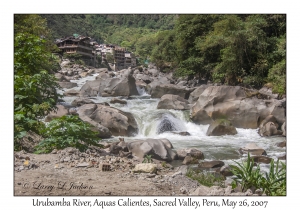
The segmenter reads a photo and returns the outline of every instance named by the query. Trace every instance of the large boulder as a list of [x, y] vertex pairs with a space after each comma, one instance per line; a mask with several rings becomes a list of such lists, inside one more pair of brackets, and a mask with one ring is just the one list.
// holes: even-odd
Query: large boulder
[[124, 112], [118, 109], [111, 107], [99, 104], [98, 103], [97, 107], [93, 113], [88, 116], [94, 121], [109, 129], [112, 134], [118, 136], [133, 136], [137, 134], [138, 132], [138, 127], [136, 122], [132, 114], [127, 112]]
[[238, 128], [250, 128], [255, 129], [259, 126], [260, 122], [268, 116], [273, 115], [277, 120], [280, 126], [285, 120], [285, 109], [283, 105], [284, 101], [275, 100], [275, 99], [270, 100], [266, 100], [257, 98], [258, 91], [248, 89], [237, 86], [208, 86], [202, 93], [199, 97], [197, 102], [192, 106], [191, 111], [191, 119], [195, 122], [201, 124], [209, 124], [216, 119], [225, 118], [229, 120], [233, 125]]
[[72, 89], [70, 90], [69, 90], [63, 93], [64, 96], [79, 96], [80, 94], [81, 93], [77, 90]]
[[166, 139], [147, 139], [145, 140], [138, 140], [127, 144], [127, 147], [130, 152], [132, 152], [132, 155], [136, 156], [141, 160], [147, 155], [152, 155], [150, 156], [154, 159], [166, 161], [171, 161], [177, 158], [177, 154], [172, 149], [172, 145], [170, 141]]
[[197, 87], [194, 91], [190, 93], [188, 100], [190, 104], [192, 104], [196, 103], [199, 97], [209, 85], [202, 85], [198, 87]]
[[171, 113], [164, 113], [160, 118], [160, 120], [158, 124], [156, 129], [156, 133], [159, 134], [170, 131], [170, 132], [177, 131], [181, 130], [184, 126], [182, 122], [178, 119]]
[[232, 125], [230, 121], [223, 119], [219, 119], [210, 124], [210, 125], [207, 131], [206, 135], [209, 136], [214, 136], [229, 135], [233, 135], [237, 134], [237, 131], [235, 127], [233, 126]]
[[182, 110], [186, 110], [190, 108], [188, 104], [188, 101], [181, 97], [177, 95], [167, 94], [162, 96], [157, 106], [157, 109], [169, 109]]
[[97, 104], [86, 104], [80, 107], [79, 107], [77, 112], [80, 118], [85, 121], [93, 125], [99, 129], [103, 127], [109, 130], [112, 135], [121, 136], [134, 136], [138, 131], [137, 123], [131, 113], [125, 112], [112, 107], [106, 106], [101, 104], [95, 105]]
[[212, 168], [220, 168], [226, 164], [222, 161], [214, 160], [212, 161], [204, 161], [200, 163], [199, 164], [199, 168], [205, 169]]
[[120, 75], [122, 76], [120, 77], [112, 78], [108, 83], [106, 87], [104, 88], [103, 92], [99, 93], [104, 97], [119, 96], [125, 96], [138, 95], [138, 92], [136, 86], [134, 77], [129, 73], [127, 74]]
[[52, 111], [46, 116], [45, 121], [45, 122], [49, 122], [54, 119], [57, 118], [59, 118], [65, 115], [68, 115], [69, 113], [68, 109], [62, 105], [56, 105], [57, 109], [53, 111]]
[[107, 78], [106, 76], [98, 77], [96, 80], [92, 81], [87, 81], [82, 87], [80, 91], [80, 95], [89, 97], [92, 96], [96, 96], [100, 95], [104, 97], [121, 96], [125, 96], [138, 95], [138, 92], [136, 87], [135, 80], [131, 73], [131, 71], [123, 71], [123, 73], [113, 78]]
[[112, 136], [112, 134], [109, 129], [97, 122], [91, 119], [90, 116], [97, 108], [98, 106], [95, 104], [85, 104], [78, 108], [77, 113], [78, 114], [80, 119], [92, 125], [93, 126], [92, 129], [98, 132], [98, 136], [101, 138], [108, 138]]
[[277, 131], [277, 126], [276, 124], [272, 122], [270, 122], [266, 123], [259, 131], [259, 134], [262, 136], [266, 136], [281, 135], [282, 133], [282, 131], [278, 130]]
[[170, 94], [177, 95], [185, 99], [188, 99], [189, 95], [194, 89], [195, 88], [188, 88], [181, 86], [179, 86], [171, 84], [161, 84], [163, 85], [158, 85], [153, 88], [151, 92], [151, 97], [154, 98], [160, 98], [164, 95], [166, 94]]

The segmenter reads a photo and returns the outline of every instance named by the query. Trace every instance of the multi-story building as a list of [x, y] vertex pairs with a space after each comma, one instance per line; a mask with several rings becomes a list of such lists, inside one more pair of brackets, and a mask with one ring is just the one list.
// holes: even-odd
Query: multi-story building
[[95, 49], [94, 48], [94, 42], [91, 42], [91, 38], [89, 37], [80, 36], [76, 34], [72, 36], [59, 39], [56, 40], [56, 44], [61, 51], [62, 54], [78, 54], [82, 56], [82, 60], [83, 60], [89, 65], [97, 66], [96, 53]]
[[124, 60], [125, 64], [124, 63], [125, 67], [125, 68], [130, 67], [135, 67], [136, 65], [136, 58], [134, 54], [130, 52], [125, 52], [125, 62]]
[[115, 47], [114, 52], [115, 66], [116, 64], [117, 69], [119, 69], [119, 70], [125, 67], [125, 48], [119, 47]]

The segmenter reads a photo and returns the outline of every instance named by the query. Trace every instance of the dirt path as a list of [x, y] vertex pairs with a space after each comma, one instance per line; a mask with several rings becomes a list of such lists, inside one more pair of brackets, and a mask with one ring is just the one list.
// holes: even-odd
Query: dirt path
[[[131, 168], [137, 163], [130, 159], [123, 158], [115, 162], [111, 159], [113, 171], [102, 171], [98, 164], [85, 167], [78, 167], [74, 166], [74, 162], [68, 160], [64, 162], [60, 161], [63, 153], [57, 154], [44, 154], [40, 155], [21, 152], [17, 152], [15, 156], [14, 191], [14, 196], [40, 196], [45, 195], [49, 196], [67, 195], [74, 196], [78, 195], [101, 196], [131, 196], [136, 195], [140, 196], [153, 195], [184, 195], [195, 190], [198, 185], [196, 182], [189, 179], [177, 172], [178, 175], [174, 176], [175, 170], [168, 168], [160, 168], [156, 174], [142, 173], [132, 173]], [[94, 159], [99, 162], [103, 159], [108, 157], [101, 156]], [[66, 160], [66, 156], [62, 157]]]

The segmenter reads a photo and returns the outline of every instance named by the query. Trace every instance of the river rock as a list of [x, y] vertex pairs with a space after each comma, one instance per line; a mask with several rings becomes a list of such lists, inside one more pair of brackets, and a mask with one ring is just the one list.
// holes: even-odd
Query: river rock
[[114, 98], [110, 100], [110, 103], [114, 104], [115, 103], [123, 104], [127, 104], [127, 101], [121, 99], [115, 98]]
[[72, 82], [58, 82], [58, 83], [62, 89], [63, 88], [69, 89], [77, 86], [77, 84]]
[[244, 147], [239, 149], [239, 152], [242, 154], [248, 154], [248, 151], [251, 155], [258, 156], [263, 155], [267, 155], [266, 151], [262, 148], [258, 147], [255, 143], [250, 143], [248, 144]]
[[94, 102], [90, 99], [86, 98], [82, 98], [80, 97], [78, 98], [77, 98], [73, 101], [72, 101], [71, 105], [74, 106], [81, 106], [85, 104], [94, 104]]
[[206, 135], [209, 136], [214, 136], [229, 135], [233, 135], [237, 134], [237, 131], [235, 127], [233, 126], [232, 125], [230, 121], [223, 119], [219, 119], [210, 124], [210, 125], [207, 131]]
[[189, 155], [187, 155], [184, 159], [182, 163], [183, 165], [196, 164], [198, 163], [198, 159], [193, 157]]
[[68, 115], [69, 111], [68, 113], [68, 109], [61, 105], [56, 105], [57, 109], [53, 111], [52, 111], [46, 116], [45, 121], [45, 122], [49, 122], [54, 119], [57, 118], [59, 118], [65, 115]]
[[[177, 158], [177, 154], [167, 145], [171, 145], [170, 141], [166, 139], [165, 138], [163, 142], [161, 139], [148, 139], [144, 140], [140, 140], [132, 142], [129, 142], [127, 145], [129, 151], [135, 156], [136, 156], [141, 160], [147, 155], [152, 155], [150, 156], [154, 159], [166, 161], [171, 161]], [[168, 144], [164, 143], [168, 141]]]
[[183, 123], [177, 119], [173, 114], [169, 113], [164, 113], [160, 118], [159, 124], [158, 124], [156, 129], [156, 133], [159, 134], [166, 132], [171, 131], [171, 132], [180, 130], [181, 128], [180, 123]]
[[188, 88], [180, 86], [179, 86], [172, 84], [161, 84], [163, 85], [158, 85], [153, 88], [151, 92], [151, 97], [154, 98], [160, 98], [164, 95], [168, 94], [177, 95], [185, 99], [188, 99], [189, 95], [194, 89], [195, 88]]
[[262, 163], [269, 164], [271, 161], [273, 159], [265, 156], [252, 156], [251, 159], [254, 159], [252, 160], [256, 163]]
[[220, 174], [226, 177], [229, 176], [233, 176], [233, 173], [231, 171], [231, 167], [229, 165], [225, 165], [221, 167], [220, 170]]
[[63, 74], [59, 73], [55, 73], [55, 75], [56, 79], [60, 82], [70, 82], [69, 79], [66, 78]]
[[156, 173], [157, 169], [157, 165], [156, 164], [148, 163], [142, 163], [135, 165], [135, 167], [132, 171], [136, 173]]
[[212, 161], [208, 161], [200, 162], [199, 165], [200, 168], [218, 168], [223, 166], [226, 164], [222, 161], [219, 161], [216, 160]]
[[112, 134], [118, 136], [133, 136], [137, 134], [138, 132], [138, 127], [136, 122], [132, 114], [127, 112], [124, 112], [118, 109], [98, 104], [97, 109], [90, 115], [89, 116], [91, 119], [109, 129]]
[[89, 97], [98, 96], [99, 92], [107, 86], [108, 80], [106, 79], [102, 79], [98, 80], [88, 81], [81, 87], [80, 92], [80, 96], [83, 97]]
[[199, 97], [203, 92], [209, 85], [202, 85], [198, 87], [197, 87], [194, 91], [190, 93], [188, 100], [190, 104], [192, 104], [196, 103], [199, 98]]
[[100, 92], [101, 96], [105, 97], [120, 96], [125, 96], [138, 95], [138, 92], [136, 86], [134, 77], [132, 75], [132, 70], [128, 69], [129, 70], [124, 70], [118, 77], [112, 78], [109, 80], [106, 86], [101, 93], [101, 90]]
[[100, 74], [96, 76], [96, 80], [105, 79], [109, 78], [110, 76], [105, 72], [100, 72], [102, 73], [98, 73]]
[[262, 120], [266, 118], [269, 115], [273, 115], [277, 120], [280, 126], [285, 120], [285, 109], [283, 105], [284, 101], [274, 100], [276, 99], [268, 100], [258, 99], [257, 97], [258, 91], [248, 89], [237, 86], [208, 86], [202, 93], [199, 97], [197, 102], [192, 106], [191, 111], [191, 119], [195, 122], [201, 124], [210, 124], [213, 120], [217, 119], [224, 118], [228, 119], [235, 127], [240, 128], [251, 128], [256, 129]]
[[39, 135], [34, 132], [30, 131], [27, 131], [25, 136], [18, 141], [18, 143], [24, 151], [32, 153], [35, 151], [35, 146], [37, 146], [43, 139], [43, 137]]
[[276, 146], [281, 147], [286, 147], [286, 141], [282, 141], [284, 142], [280, 142], [276, 144]]
[[204, 159], [204, 153], [199, 150], [195, 148], [184, 148], [186, 149], [181, 149], [177, 150], [177, 155], [179, 160], [183, 160], [186, 156], [190, 156], [199, 160], [202, 159]]
[[181, 110], [185, 110], [189, 109], [188, 101], [181, 97], [177, 95], [167, 94], [162, 96], [157, 106], [157, 109], [170, 109]]
[[81, 93], [77, 90], [72, 89], [70, 90], [69, 90], [63, 93], [64, 96], [79, 96], [80, 94]]
[[282, 133], [282, 131], [278, 130], [277, 131], [277, 126], [276, 124], [272, 122], [270, 122], [266, 123], [259, 131], [259, 134], [262, 136], [266, 136], [281, 135]]

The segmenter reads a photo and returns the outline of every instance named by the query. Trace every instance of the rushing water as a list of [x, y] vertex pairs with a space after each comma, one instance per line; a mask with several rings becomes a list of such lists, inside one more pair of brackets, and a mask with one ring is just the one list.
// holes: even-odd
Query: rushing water
[[[171, 141], [175, 149], [184, 148], [189, 148], [194, 147], [204, 152], [205, 160], [222, 160], [227, 163], [231, 164], [233, 160], [241, 159], [242, 158], [238, 151], [239, 148], [243, 147], [248, 143], [255, 143], [266, 150], [268, 156], [277, 159], [277, 157], [285, 154], [285, 148], [276, 147], [276, 143], [283, 141], [286, 138], [277, 136], [273, 137], [260, 137], [256, 129], [245, 129], [237, 128], [237, 135], [211, 136], [207, 136], [206, 133], [209, 125], [197, 125], [189, 120], [189, 110], [185, 111], [158, 109], [156, 108], [159, 101], [159, 99], [153, 99], [142, 89], [138, 89], [140, 96], [133, 96], [128, 99], [124, 99], [127, 101], [127, 105], [117, 104], [109, 104], [113, 107], [115, 107], [123, 111], [132, 113], [134, 116], [138, 125], [139, 131], [135, 137], [125, 137], [125, 141], [131, 141], [136, 139], [155, 138], [166, 138]], [[169, 132], [160, 133], [164, 128], [165, 122], [167, 122], [167, 130], [186, 131], [192, 134], [189, 136], [183, 136]], [[79, 89], [84, 84], [86, 80], [93, 80], [96, 75], [79, 80], [72, 80], [79, 85], [75, 89]], [[92, 99], [95, 103], [108, 102], [112, 99], [109, 97], [93, 97]], [[67, 104], [71, 103], [76, 97], [65, 97], [64, 99]], [[105, 141], [113, 141], [119, 138], [115, 136]], [[261, 165], [264, 169], [264, 164]]]

